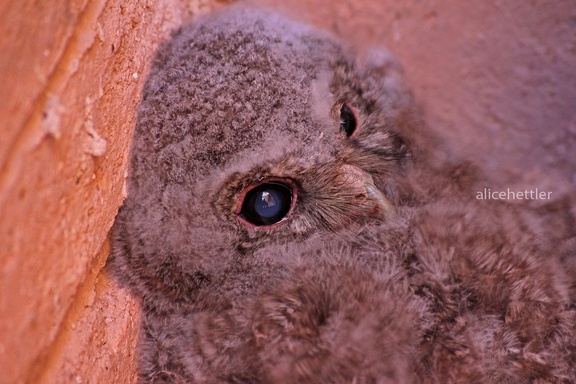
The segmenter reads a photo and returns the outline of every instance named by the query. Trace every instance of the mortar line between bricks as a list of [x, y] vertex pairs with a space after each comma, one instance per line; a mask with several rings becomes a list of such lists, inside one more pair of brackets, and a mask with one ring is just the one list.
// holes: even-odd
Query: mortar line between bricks
[[64, 90], [70, 79], [77, 71], [82, 58], [93, 45], [98, 34], [96, 26], [99, 18], [109, 0], [100, 0], [98, 1], [89, 1], [86, 7], [79, 16], [73, 32], [60, 59], [49, 76], [43, 89], [33, 103], [30, 114], [23, 123], [13, 143], [8, 149], [4, 163], [0, 168], [0, 217], [2, 217], [8, 195], [26, 162], [25, 156], [39, 145], [50, 134], [43, 129], [42, 122], [43, 115], [49, 102], [49, 96], [59, 94]]
[[86, 267], [85, 278], [79, 282], [74, 293], [74, 298], [67, 309], [60, 323], [57, 331], [52, 341], [44, 348], [40, 352], [34, 359], [30, 368], [25, 375], [25, 383], [38, 383], [51, 382], [47, 379], [62, 356], [66, 346], [66, 342], [75, 331], [71, 325], [74, 324], [79, 324], [86, 309], [93, 306], [97, 301], [99, 297], [99, 293], [96, 289], [97, 282], [104, 269], [105, 263], [110, 250], [109, 240], [106, 238], [97, 253], [90, 261]]

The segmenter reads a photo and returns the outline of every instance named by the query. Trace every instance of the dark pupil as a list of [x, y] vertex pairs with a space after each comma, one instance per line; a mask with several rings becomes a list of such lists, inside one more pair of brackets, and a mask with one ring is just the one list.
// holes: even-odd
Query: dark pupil
[[246, 194], [241, 210], [241, 215], [249, 222], [255, 225], [262, 226], [275, 224], [280, 221], [286, 216], [290, 209], [292, 200], [292, 189], [280, 183], [265, 183], [251, 190]]
[[356, 119], [354, 114], [347, 104], [343, 104], [340, 111], [341, 127], [342, 131], [346, 133], [347, 137], [349, 137], [353, 134], [356, 129], [357, 124]]

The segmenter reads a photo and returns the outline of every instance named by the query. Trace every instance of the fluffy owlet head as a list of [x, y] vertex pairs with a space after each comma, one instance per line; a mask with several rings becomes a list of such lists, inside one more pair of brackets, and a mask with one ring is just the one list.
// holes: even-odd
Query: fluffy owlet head
[[410, 99], [400, 85], [397, 66], [384, 52], [377, 53], [358, 63], [346, 48], [329, 36], [303, 25], [288, 21], [268, 12], [237, 9], [213, 15], [180, 30], [159, 51], [143, 93], [134, 139], [127, 199], [119, 214], [114, 231], [115, 247], [112, 260], [126, 275], [147, 304], [160, 307], [193, 300], [195, 290], [225, 272], [232, 262], [268, 245], [301, 240], [316, 234], [344, 231], [371, 220], [386, 220], [394, 215], [396, 201], [395, 178], [408, 159], [408, 151], [398, 132], [411, 121]]

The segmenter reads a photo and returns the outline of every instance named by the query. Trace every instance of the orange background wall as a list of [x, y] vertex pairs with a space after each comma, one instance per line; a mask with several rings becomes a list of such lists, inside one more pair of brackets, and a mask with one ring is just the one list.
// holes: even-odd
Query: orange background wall
[[81, 0], [57, 1], [5, 0], [0, 3], [0, 343], [0, 383], [133, 383], [135, 368], [134, 349], [138, 320], [138, 308], [126, 292], [114, 286], [102, 271], [108, 254], [107, 232], [124, 197], [124, 179], [136, 104], [152, 56], [158, 43], [183, 20], [208, 8], [212, 2], [173, 0], [135, 0], [127, 1]]
[[[139, 314], [129, 294], [110, 281], [103, 269], [108, 252], [107, 234], [125, 194], [124, 181], [135, 107], [155, 47], [182, 21], [224, 3], [213, 0], [132, 0], [115, 2], [100, 0], [0, 0], [0, 383], [132, 383], [135, 377], [135, 345]], [[576, 188], [576, 45], [576, 10], [572, 0], [527, 2], [523, 0], [470, 2], [455, 0], [389, 0], [339, 1], [249, 0], [257, 4], [277, 8], [327, 28], [364, 50], [371, 46], [386, 46], [405, 64], [406, 76], [432, 130], [442, 133], [456, 154], [473, 158], [487, 169], [491, 187], [538, 188], [559, 194]]]

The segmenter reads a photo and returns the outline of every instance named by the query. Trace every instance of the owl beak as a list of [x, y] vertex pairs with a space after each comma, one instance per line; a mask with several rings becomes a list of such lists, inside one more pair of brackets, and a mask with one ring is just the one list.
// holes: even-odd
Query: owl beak
[[372, 177], [367, 173], [358, 167], [346, 164], [342, 166], [342, 170], [347, 180], [353, 187], [356, 192], [355, 197], [355, 204], [359, 209], [362, 216], [376, 217], [386, 219], [395, 216], [397, 212], [395, 207], [385, 195], [375, 185]]
[[395, 216], [397, 212], [395, 208], [386, 196], [372, 183], [365, 183], [366, 192], [368, 199], [366, 205], [369, 210], [369, 216], [373, 216], [377, 217], [388, 218]]

